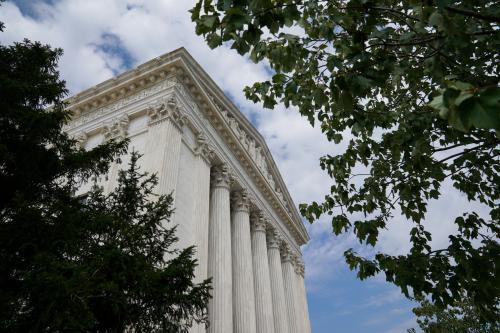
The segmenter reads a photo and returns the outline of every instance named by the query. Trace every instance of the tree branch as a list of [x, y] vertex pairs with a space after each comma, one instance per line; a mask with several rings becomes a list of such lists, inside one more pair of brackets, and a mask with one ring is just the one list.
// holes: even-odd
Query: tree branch
[[491, 15], [488, 15], [480, 13], [475, 12], [470, 10], [457, 8], [456, 7], [446, 6], [445, 9], [451, 12], [453, 12], [461, 15], [466, 16], [477, 18], [484, 21], [495, 23], [500, 23], [500, 17]]
[[438, 161], [438, 163], [441, 163], [453, 158], [466, 154], [479, 149], [482, 148], [494, 145], [499, 143], [500, 141], [496, 141], [494, 142], [488, 143], [474, 147], [469, 149], [465, 149], [461, 152], [451, 155], [443, 159]]

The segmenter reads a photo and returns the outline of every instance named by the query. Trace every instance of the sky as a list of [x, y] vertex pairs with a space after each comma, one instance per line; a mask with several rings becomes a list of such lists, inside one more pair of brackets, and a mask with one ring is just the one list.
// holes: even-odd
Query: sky
[[[326, 154], [341, 154], [346, 145], [329, 143], [317, 128], [313, 128], [293, 108], [287, 109], [281, 104], [272, 111], [246, 100], [242, 91], [244, 87], [269, 78], [272, 72], [264, 63], [256, 64], [225, 46], [212, 50], [195, 34], [188, 10], [194, 6], [195, 0], [19, 0], [5, 2], [0, 9], [0, 21], [5, 22], [6, 28], [0, 35], [0, 42], [4, 45], [27, 38], [40, 41], [63, 49], [64, 53], [59, 63], [61, 75], [72, 95], [147, 61], [182, 46], [186, 48], [264, 136], [290, 192], [296, 204], [320, 201], [329, 190], [331, 179], [319, 168], [319, 158]], [[357, 280], [355, 272], [350, 271], [344, 261], [343, 252], [350, 248], [369, 254], [378, 251], [394, 254], [403, 254], [409, 250], [408, 223], [397, 215], [382, 234], [376, 249], [360, 246], [352, 235], [333, 236], [329, 219], [323, 218], [313, 224], [305, 223], [311, 239], [302, 249], [306, 267], [306, 284], [312, 330], [316, 333], [405, 333], [408, 328], [417, 326], [411, 309], [416, 305], [403, 297], [398, 289], [386, 282], [382, 275], [363, 281]], [[433, 235], [433, 246], [437, 247], [446, 244], [448, 235], [454, 231], [454, 227], [449, 221], [456, 215], [450, 207], [472, 206], [449, 185], [445, 183], [443, 199], [430, 203], [426, 225]]]

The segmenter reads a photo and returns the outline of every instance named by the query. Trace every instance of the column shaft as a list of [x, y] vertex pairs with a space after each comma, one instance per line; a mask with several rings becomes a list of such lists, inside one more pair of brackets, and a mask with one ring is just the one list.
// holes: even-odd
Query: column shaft
[[302, 331], [302, 332], [307, 333], [311, 333], [311, 330], [308, 309], [308, 305], [306, 292], [305, 287], [303, 273], [303, 269], [302, 272], [296, 275], [297, 281], [297, 289], [299, 297], [298, 297], [300, 304], [300, 312], [301, 310], [300, 316]]
[[289, 332], [292, 333], [303, 333], [298, 331], [296, 301], [296, 297], [295, 292], [296, 282], [294, 268], [291, 261], [291, 259], [288, 255], [283, 258], [282, 263], [283, 277], [285, 294], [286, 306], [288, 316]]
[[285, 297], [283, 281], [283, 277], [281, 263], [279, 245], [275, 235], [270, 235], [268, 245], [268, 256], [270, 275], [273, 309], [274, 322], [275, 332], [289, 332]]
[[253, 274], [251, 243], [248, 199], [246, 193], [242, 192], [237, 192], [233, 195], [232, 206], [231, 237], [232, 243], [233, 290], [233, 324], [235, 333], [255, 333], [256, 329]]
[[274, 333], [274, 325], [271, 290], [267, 250], [265, 224], [262, 217], [257, 217], [252, 222], [252, 245], [253, 263], [254, 275], [256, 319], [256, 329], [257, 333]]
[[212, 297], [208, 304], [209, 320], [208, 333], [231, 332], [233, 328], [232, 301], [232, 279], [230, 211], [229, 175], [226, 167], [214, 167], [212, 174], [212, 186], [210, 196], [210, 208], [208, 262], [208, 276], [212, 278]]

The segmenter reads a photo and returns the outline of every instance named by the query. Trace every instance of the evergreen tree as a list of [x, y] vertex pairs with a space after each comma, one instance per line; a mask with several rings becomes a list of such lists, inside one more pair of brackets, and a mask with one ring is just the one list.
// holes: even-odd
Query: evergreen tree
[[206, 310], [210, 288], [208, 280], [198, 284], [193, 283], [195, 260], [193, 246], [179, 252], [171, 247], [176, 243], [175, 228], [165, 228], [172, 212], [172, 196], [154, 196], [155, 176], [139, 173], [136, 163], [138, 155], [133, 152], [129, 170], [120, 172], [118, 188], [106, 196], [96, 185], [85, 199], [73, 195], [81, 184], [106, 173], [110, 163], [126, 152], [127, 142], [108, 142], [89, 151], [82, 149], [61, 128], [71, 118], [63, 102], [66, 91], [64, 81], [60, 80], [56, 65], [62, 51], [39, 43], [26, 40], [9, 46], [0, 45], [0, 332], [124, 332], [131, 328], [136, 332], [186, 332], [194, 321], [202, 323], [207, 321]]

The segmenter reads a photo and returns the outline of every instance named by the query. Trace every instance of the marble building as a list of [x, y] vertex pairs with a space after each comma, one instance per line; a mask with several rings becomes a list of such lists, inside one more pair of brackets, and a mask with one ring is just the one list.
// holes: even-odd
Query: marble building
[[[173, 192], [175, 212], [172, 222], [178, 225], [179, 248], [196, 244], [198, 264], [195, 279], [213, 278], [212, 298], [209, 304], [210, 333], [230, 332], [267, 333], [310, 333], [310, 327], [304, 279], [304, 267], [300, 247], [309, 240], [306, 230], [262, 136], [258, 132], [185, 49], [181, 48], [157, 58], [69, 98], [67, 102], [74, 115], [66, 130], [88, 150], [111, 138], [126, 137], [130, 139], [129, 149], [139, 150], [144, 156], [139, 160], [142, 170], [158, 173], [159, 181], [156, 191], [160, 194]], [[102, 185], [109, 191], [116, 185], [117, 172], [128, 162], [125, 155], [121, 165], [114, 164]], [[204, 332], [206, 327], [194, 327], [192, 332]]]

